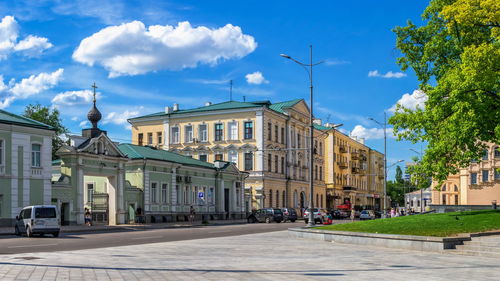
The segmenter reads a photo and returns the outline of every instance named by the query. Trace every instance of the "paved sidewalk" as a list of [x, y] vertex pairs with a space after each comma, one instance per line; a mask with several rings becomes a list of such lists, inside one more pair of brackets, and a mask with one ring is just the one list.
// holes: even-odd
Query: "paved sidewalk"
[[499, 280], [499, 270], [500, 258], [481, 258], [448, 254], [432, 253], [341, 244], [289, 238], [286, 231], [268, 233], [203, 239], [120, 247], [92, 249], [69, 252], [60, 252], [8, 255], [0, 255], [0, 280], [186, 280], [371, 280], [426, 280]]
[[[92, 225], [94, 226], [79, 225], [61, 226], [61, 231], [66, 233], [71, 232], [108, 231], [125, 230], [157, 229], [168, 228], [189, 227], [202, 225], [201, 221], [195, 221], [193, 224], [186, 222], [160, 223], [146, 224], [123, 224], [114, 226], [104, 225]], [[239, 220], [217, 220], [209, 221], [209, 225], [241, 224], [247, 222], [244, 218]], [[0, 235], [14, 235], [14, 227], [0, 227]]]

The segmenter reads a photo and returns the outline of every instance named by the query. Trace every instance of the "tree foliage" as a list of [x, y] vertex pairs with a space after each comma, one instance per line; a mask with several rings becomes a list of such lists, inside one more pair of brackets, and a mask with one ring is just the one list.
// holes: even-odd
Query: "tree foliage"
[[62, 120], [60, 118], [59, 111], [55, 108], [51, 109], [48, 107], [37, 104], [33, 105], [31, 104], [26, 107], [24, 111], [23, 116], [46, 124], [53, 127], [55, 130], [55, 135], [52, 140], [52, 159], [56, 159], [58, 158], [55, 153], [63, 144], [65, 142], [64, 137], [68, 133], [68, 129], [62, 124]]
[[500, 72], [500, 51], [499, 47], [500, 25], [500, 0], [432, 0], [422, 15], [425, 24], [420, 27], [408, 20], [407, 26], [394, 28], [397, 38], [396, 45], [403, 55], [397, 60], [403, 70], [410, 68], [414, 70], [420, 82], [419, 88], [427, 94], [428, 99], [425, 103], [425, 107], [412, 110], [398, 106], [395, 114], [389, 119], [398, 138], [409, 140], [415, 143], [423, 141], [428, 143], [425, 153], [418, 165], [413, 168], [416, 177], [433, 178], [443, 181], [450, 174], [458, 172], [458, 168], [468, 166], [471, 160], [479, 158], [486, 142], [500, 143], [500, 96], [499, 92]]

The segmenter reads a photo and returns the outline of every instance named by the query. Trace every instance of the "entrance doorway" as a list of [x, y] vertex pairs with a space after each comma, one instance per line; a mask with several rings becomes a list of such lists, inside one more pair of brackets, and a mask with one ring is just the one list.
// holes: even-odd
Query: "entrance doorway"
[[70, 213], [69, 203], [61, 203], [61, 208], [60, 212], [61, 216], [60, 218], [61, 222], [60, 221], [61, 225], [69, 225]]
[[229, 200], [230, 198], [229, 193], [229, 189], [224, 189], [224, 210], [226, 214], [226, 219], [228, 219], [229, 215], [229, 205], [230, 201]]

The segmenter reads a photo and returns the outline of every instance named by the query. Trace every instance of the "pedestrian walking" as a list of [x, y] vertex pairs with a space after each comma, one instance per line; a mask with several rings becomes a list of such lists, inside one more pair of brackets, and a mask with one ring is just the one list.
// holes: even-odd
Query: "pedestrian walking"
[[195, 223], [194, 222], [195, 214], [195, 210], [193, 206], [191, 204], [190, 209], [189, 219], [191, 224]]
[[84, 219], [85, 219], [85, 223], [87, 226], [91, 226], [92, 224], [92, 216], [90, 210], [87, 208], [85, 208]]
[[351, 209], [351, 213], [350, 217], [352, 222], [354, 221], [355, 217], [355, 210], [353, 209]]

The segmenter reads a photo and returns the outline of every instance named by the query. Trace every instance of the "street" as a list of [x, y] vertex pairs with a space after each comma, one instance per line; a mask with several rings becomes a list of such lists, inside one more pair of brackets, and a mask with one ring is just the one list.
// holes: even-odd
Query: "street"
[[50, 235], [46, 235], [42, 237], [32, 237], [34, 238], [11, 236], [0, 236], [0, 255], [11, 254], [62, 251], [66, 251], [97, 248], [144, 244], [149, 243], [170, 242], [175, 241], [219, 237], [268, 232], [285, 230], [291, 227], [304, 226], [304, 221], [300, 221], [293, 223], [278, 223], [264, 224], [266, 223], [228, 225], [200, 226], [185, 228], [153, 229], [140, 230], [96, 232], [68, 233], [61, 233], [58, 238], [54, 238]]

